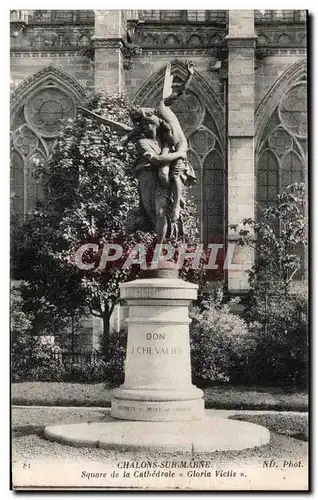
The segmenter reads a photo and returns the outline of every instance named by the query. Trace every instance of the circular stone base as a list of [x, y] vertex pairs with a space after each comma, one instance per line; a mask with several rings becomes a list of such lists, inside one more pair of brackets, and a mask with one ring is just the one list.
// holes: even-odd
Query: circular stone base
[[269, 443], [270, 433], [266, 428], [250, 423], [214, 417], [206, 417], [199, 421], [179, 422], [161, 422], [121, 421], [107, 416], [103, 421], [97, 422], [47, 426], [44, 431], [45, 438], [58, 442], [79, 447], [96, 447], [106, 449], [135, 450], [148, 450], [170, 452], [210, 452], [226, 450], [239, 450], [261, 446]]

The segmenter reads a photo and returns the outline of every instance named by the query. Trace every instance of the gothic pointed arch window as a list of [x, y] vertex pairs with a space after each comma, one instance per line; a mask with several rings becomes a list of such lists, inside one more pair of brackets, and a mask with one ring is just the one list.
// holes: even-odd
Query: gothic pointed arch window
[[185, 96], [174, 104], [172, 108], [178, 118], [188, 140], [189, 148], [189, 160], [192, 164], [195, 171], [197, 180], [192, 192], [197, 204], [198, 211], [201, 241], [206, 244], [214, 242], [222, 243], [224, 240], [224, 192], [225, 188], [224, 175], [224, 159], [220, 141], [216, 129], [214, 119], [197, 96], [193, 92], [188, 92]]
[[76, 104], [79, 100], [74, 92], [68, 91], [57, 70], [48, 70], [40, 72], [37, 84], [33, 83], [36, 75], [32, 77], [29, 84], [30, 90], [28, 91], [28, 84], [21, 92], [20, 96], [18, 91], [12, 107], [11, 138], [11, 188], [12, 210], [17, 219], [23, 220], [27, 214], [35, 209], [37, 201], [43, 199], [43, 192], [40, 179], [35, 176], [35, 159], [46, 159], [49, 155], [62, 123], [66, 119], [74, 119], [76, 115]]
[[[274, 204], [278, 194], [284, 192], [288, 186], [294, 183], [306, 182], [307, 176], [307, 83], [304, 77], [289, 86], [277, 105], [264, 128], [257, 152], [256, 160], [257, 164], [257, 213], [259, 218], [263, 209]], [[305, 258], [303, 250], [299, 249], [303, 262]], [[279, 232], [279, 224], [275, 229]]]
[[192, 190], [197, 203], [200, 226], [201, 240], [206, 244], [213, 243], [223, 243], [224, 239], [224, 197], [225, 191], [224, 168], [224, 159], [218, 137], [209, 129], [203, 124], [189, 136], [189, 159], [193, 164], [197, 179], [196, 187]]
[[307, 86], [306, 81], [301, 80], [289, 88], [269, 119], [264, 129], [258, 150], [257, 161], [257, 174], [258, 202], [261, 207], [265, 207], [271, 202], [276, 199], [276, 196], [292, 183], [305, 181], [306, 177], [307, 153]]

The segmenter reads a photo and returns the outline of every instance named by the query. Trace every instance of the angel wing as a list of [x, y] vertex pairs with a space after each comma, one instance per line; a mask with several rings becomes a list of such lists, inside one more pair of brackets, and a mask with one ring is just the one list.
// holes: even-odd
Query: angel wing
[[118, 135], [122, 136], [126, 135], [133, 130], [133, 128], [123, 123], [114, 121], [110, 119], [101, 116], [87, 109], [77, 105], [77, 109], [81, 110], [84, 114], [93, 118], [100, 123], [107, 125], [117, 132], [119, 134]]
[[162, 99], [164, 99], [171, 95], [172, 94], [172, 90], [173, 76], [171, 73], [171, 65], [170, 61], [167, 65], [165, 75], [164, 82]]

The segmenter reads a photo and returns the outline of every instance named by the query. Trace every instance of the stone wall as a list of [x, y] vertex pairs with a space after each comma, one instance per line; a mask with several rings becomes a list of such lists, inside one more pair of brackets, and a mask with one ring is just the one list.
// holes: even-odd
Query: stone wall
[[89, 49], [90, 39], [94, 33], [94, 11], [37, 11], [11, 11], [10, 22], [11, 85], [14, 89], [29, 76], [46, 67], [51, 66], [67, 73], [74, 78], [86, 89], [94, 89], [94, 69], [92, 60], [84, 54]]
[[58, 69], [68, 74], [77, 80], [79, 84], [89, 91], [94, 89], [94, 69], [92, 61], [87, 57], [83, 57], [73, 52], [56, 53], [52, 52], [48, 53], [42, 52], [30, 53], [25, 53], [13, 52], [11, 58], [11, 88], [14, 89], [18, 87], [25, 79], [43, 69], [50, 66]]
[[163, 51], [151, 51], [146, 50], [140, 55], [133, 58], [131, 69], [125, 71], [125, 87], [129, 96], [133, 98], [136, 93], [154, 73], [166, 66], [166, 64], [172, 60], [177, 60], [181, 61], [192, 60], [195, 64], [195, 70], [200, 74], [216, 93], [221, 97], [219, 70], [210, 71], [210, 63], [212, 59], [211, 55], [206, 51], [202, 50], [201, 53], [195, 52], [190, 49], [186, 51], [177, 50], [172, 53]]
[[270, 89], [278, 79], [281, 76], [295, 63], [306, 58], [306, 53], [304, 49], [291, 49], [287, 51], [283, 50], [280, 54], [269, 56], [263, 59], [260, 67], [255, 70], [255, 110]]
[[[98, 11], [95, 15], [104, 22], [96, 21], [94, 26], [94, 11], [56, 11], [55, 16], [48, 14], [55, 11], [17, 11], [22, 13], [29, 12], [28, 21], [22, 32], [13, 20], [17, 18], [16, 14], [12, 14], [11, 45], [11, 80], [12, 88], [16, 88], [25, 78], [47, 66], [53, 66], [73, 76], [85, 89], [92, 89], [96, 86], [107, 88], [112, 87], [111, 76], [107, 68], [106, 53], [99, 53], [95, 61], [92, 60], [92, 49], [89, 44], [93, 35], [100, 37], [103, 33], [109, 38], [125, 38], [125, 24], [123, 15], [114, 29], [114, 20], [110, 19], [107, 11]], [[137, 26], [132, 42], [142, 48], [142, 54], [130, 57], [129, 68], [123, 71], [119, 66], [120, 58], [118, 52], [111, 70], [122, 73], [122, 84], [131, 99], [148, 78], [172, 59], [185, 60], [191, 58], [196, 64], [196, 70], [223, 100], [224, 94], [224, 77], [226, 77], [226, 43], [224, 38], [227, 34], [228, 26], [224, 21], [225, 17], [219, 16], [220, 22], [200, 22], [188, 21], [175, 23], [165, 21], [157, 24], [148, 20], [156, 19], [156, 15], [146, 14], [144, 23]], [[272, 16], [274, 20], [261, 22], [259, 14], [254, 28], [258, 37], [256, 52], [263, 52], [255, 70], [255, 89], [254, 100], [256, 108], [271, 87], [284, 71], [295, 62], [305, 57], [306, 37], [306, 26], [301, 15], [302, 22], [285, 22], [283, 17]], [[98, 73], [100, 68], [109, 73], [100, 82]], [[201, 19], [203, 11], [198, 11], [197, 19]], [[209, 17], [214, 20], [213, 11], [209, 11]], [[191, 13], [190, 19], [196, 19]], [[75, 12], [72, 18], [70, 12]]]

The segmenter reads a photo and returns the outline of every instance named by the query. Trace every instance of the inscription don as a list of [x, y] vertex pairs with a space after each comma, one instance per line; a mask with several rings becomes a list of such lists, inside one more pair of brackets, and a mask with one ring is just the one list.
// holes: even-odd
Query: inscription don
[[165, 340], [166, 338], [165, 334], [163, 333], [147, 333], [146, 336], [146, 340]]

